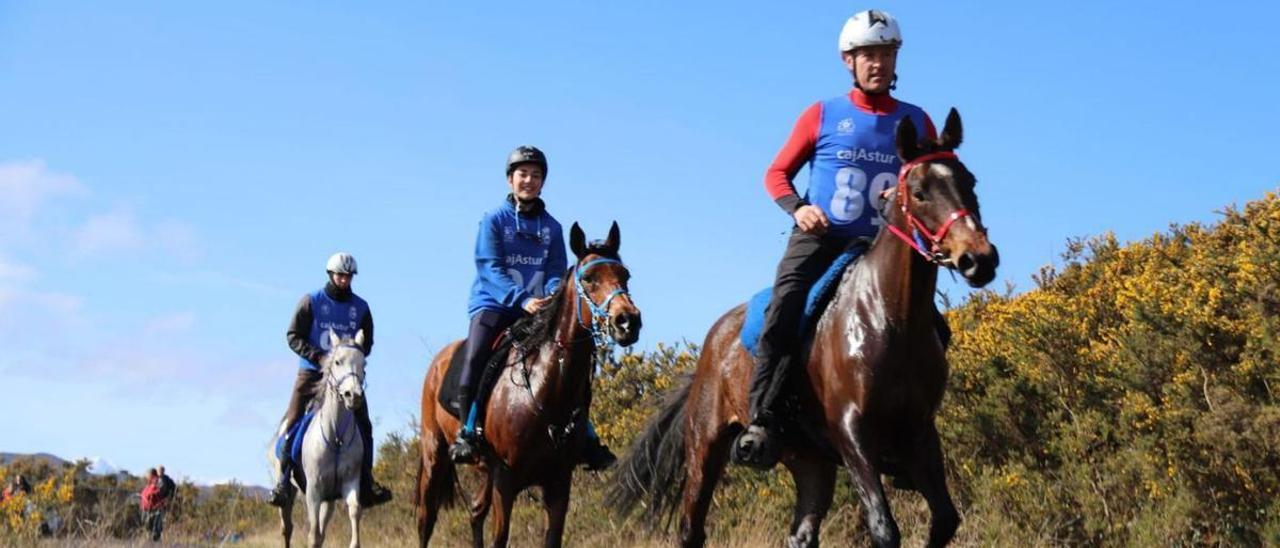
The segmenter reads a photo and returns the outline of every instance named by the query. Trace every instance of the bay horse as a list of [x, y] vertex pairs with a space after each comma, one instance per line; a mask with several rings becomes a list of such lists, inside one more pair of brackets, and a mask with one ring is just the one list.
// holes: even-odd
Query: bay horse
[[[896, 145], [902, 164], [897, 185], [883, 193], [885, 226], [861, 258], [846, 268], [831, 300], [812, 328], [812, 347], [786, 379], [794, 399], [781, 435], [781, 461], [794, 477], [797, 498], [788, 539], [789, 547], [817, 547], [821, 522], [831, 505], [837, 466], [842, 463], [850, 472], [862, 504], [871, 537], [877, 546], [898, 546], [901, 537], [885, 496], [880, 474], [894, 475], [896, 484], [910, 485], [926, 498], [931, 514], [929, 546], [946, 545], [961, 521], [948, 492], [935, 417], [948, 378], [945, 350], [936, 330], [934, 296], [939, 265], [960, 273], [975, 288], [993, 280], [999, 256], [979, 218], [974, 177], [952, 152], [962, 143], [960, 115], [952, 108], [939, 139], [918, 141], [915, 125], [904, 117], [896, 131]], [[741, 304], [723, 315], [709, 331], [695, 370], [688, 382], [674, 393], [619, 464], [611, 484], [609, 502], [624, 514], [642, 502], [650, 520], [669, 518], [679, 506], [681, 546], [701, 546], [706, 541], [705, 524], [714, 489], [720, 479], [733, 443], [749, 417], [748, 391], [754, 363], [739, 341], [746, 307]]]
[[[577, 259], [548, 304], [536, 314], [517, 321], [495, 355], [505, 368], [490, 394], [482, 424], [488, 449], [476, 467], [486, 479], [471, 501], [471, 523], [474, 546], [484, 546], [484, 522], [495, 498], [492, 546], [507, 546], [512, 507], [516, 494], [531, 486], [540, 486], [547, 519], [544, 546], [560, 547], [568, 507], [572, 472], [585, 439], [585, 425], [590, 402], [595, 352], [611, 341], [626, 347], [637, 341], [641, 325], [640, 313], [628, 294], [629, 273], [619, 258], [620, 236], [616, 222], [603, 243], [586, 244], [583, 230], [575, 223], [570, 230], [570, 247]], [[456, 469], [447, 452], [462, 423], [439, 404], [437, 395], [454, 354], [461, 351], [464, 341], [455, 341], [444, 348], [433, 360], [424, 380], [422, 395], [419, 472], [415, 501], [420, 545], [427, 546], [441, 508], [455, 499]]]
[[[283, 539], [286, 547], [290, 545], [293, 527], [292, 510], [298, 487], [303, 488], [309, 522], [309, 540], [312, 547], [323, 546], [327, 527], [332, 517], [335, 501], [344, 500], [347, 507], [351, 531], [350, 548], [360, 547], [360, 521], [362, 510], [359, 500], [360, 482], [363, 459], [373, 457], [364, 455], [361, 433], [354, 412], [364, 401], [364, 331], [358, 331], [352, 340], [342, 340], [331, 329], [328, 333], [331, 351], [321, 359], [321, 389], [314, 403], [315, 415], [302, 435], [301, 453], [297, 468], [305, 479], [304, 485], [299, 485], [296, 474], [287, 497], [279, 509]], [[269, 453], [273, 470], [279, 471], [278, 459], [274, 450]], [[286, 436], [283, 423], [276, 436]]]

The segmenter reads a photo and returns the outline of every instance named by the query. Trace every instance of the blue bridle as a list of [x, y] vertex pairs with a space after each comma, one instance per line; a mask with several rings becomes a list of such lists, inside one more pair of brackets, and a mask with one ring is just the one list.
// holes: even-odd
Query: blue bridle
[[608, 318], [608, 307], [613, 299], [621, 295], [629, 294], [625, 289], [617, 288], [606, 297], [603, 302], [597, 305], [586, 292], [583, 283], [583, 277], [590, 268], [602, 264], [613, 264], [622, 265], [621, 260], [606, 258], [598, 258], [576, 267], [574, 277], [575, 288], [579, 298], [586, 303], [591, 313], [591, 320], [590, 325], [584, 320], [581, 313], [581, 306], [577, 306], [576, 314], [579, 324], [590, 331], [594, 341], [598, 347], [603, 346], [612, 340], [612, 335], [608, 335], [603, 329], [602, 325], [606, 323]]

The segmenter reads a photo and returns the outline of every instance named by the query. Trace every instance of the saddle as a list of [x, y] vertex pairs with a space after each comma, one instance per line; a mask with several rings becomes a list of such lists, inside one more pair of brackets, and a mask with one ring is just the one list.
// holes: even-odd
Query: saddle
[[[456, 399], [461, 383], [462, 370], [464, 366], [466, 341], [452, 355], [438, 393], [437, 401], [450, 415], [465, 421], [465, 410], [457, 409]], [[485, 369], [481, 376], [474, 402], [482, 409], [485, 407], [489, 394], [499, 378], [498, 373], [505, 368], [512, 345], [504, 344], [510, 338], [509, 331], [505, 331], [492, 343], [496, 350], [486, 364]]]
[[[819, 318], [833, 295], [845, 270], [859, 257], [864, 253], [868, 246], [864, 243], [858, 243], [845, 250], [810, 289], [802, 317], [797, 328], [802, 334], [802, 347], [806, 349], [811, 341], [811, 329], [815, 320]], [[765, 315], [772, 293], [772, 287], [767, 287], [754, 295], [748, 302], [743, 326], [740, 332], [741, 343], [750, 355], [755, 356], [755, 351], [764, 327]]]

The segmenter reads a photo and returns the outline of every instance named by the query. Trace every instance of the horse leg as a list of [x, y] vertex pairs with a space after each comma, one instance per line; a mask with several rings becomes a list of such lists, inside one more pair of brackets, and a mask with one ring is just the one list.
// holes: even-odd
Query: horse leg
[[[452, 481], [452, 475], [447, 467], [452, 466], [442, 449], [433, 450], [428, 449], [420, 460], [419, 465], [416, 499], [417, 504], [416, 511], [420, 547], [424, 548], [428, 545], [438, 518], [442, 497], [436, 495], [440, 491], [447, 491], [453, 487], [442, 483]], [[442, 448], [443, 444], [437, 443], [435, 448]]]
[[734, 437], [728, 429], [714, 427], [708, 430], [716, 433], [708, 440], [686, 445], [686, 469], [682, 505], [682, 515], [680, 525], [680, 542], [682, 547], [702, 547], [706, 540], [705, 524], [715, 488], [723, 473], [729, 454], [729, 448]]
[[940, 442], [935, 426], [930, 422], [923, 434], [917, 437], [909, 459], [909, 473], [917, 489], [926, 498], [931, 514], [930, 532], [927, 546], [945, 546], [955, 534], [961, 520], [948, 491]]
[[836, 466], [825, 459], [806, 456], [788, 459], [785, 463], [792, 475], [795, 483], [796, 497], [794, 516], [788, 541], [788, 548], [815, 548], [819, 547], [820, 525], [830, 508], [834, 490]]
[[544, 548], [559, 548], [561, 545], [569, 503], [572, 471], [569, 470], [561, 476], [550, 479], [543, 487], [543, 502], [547, 520], [544, 542]]
[[359, 480], [359, 471], [357, 471], [356, 479], [349, 481], [346, 487], [346, 493], [345, 500], [348, 512], [350, 523], [350, 541], [349, 548], [359, 548], [360, 544], [360, 529], [359, 525], [362, 512], [362, 508], [359, 502], [360, 485]]
[[[322, 546], [323, 542], [323, 528], [322, 517], [324, 513], [323, 503], [314, 495], [314, 491], [309, 491], [307, 497], [307, 506], [309, 522], [309, 540], [310, 544], [313, 548]], [[316, 486], [312, 485], [310, 489], [315, 490]]]
[[476, 493], [470, 511], [470, 523], [472, 528], [473, 548], [484, 548], [484, 524], [492, 506], [493, 486], [493, 472], [485, 474], [483, 483]]
[[874, 446], [861, 428], [861, 417], [852, 406], [845, 414], [842, 426], [844, 437], [840, 441], [840, 451], [843, 459], [851, 474], [853, 483], [857, 490], [864, 509], [865, 515], [874, 544], [881, 547], [895, 547], [900, 545], [900, 532], [892, 514], [885, 495], [880, 473], [873, 463], [874, 455]]
[[285, 548], [291, 547], [291, 538], [293, 530], [292, 513], [295, 496], [291, 494], [287, 497], [279, 510], [282, 529], [282, 534]]
[[506, 547], [508, 543], [512, 509], [515, 497], [517, 493], [515, 487], [513, 479], [503, 464], [497, 464], [492, 475], [492, 496], [497, 499], [497, 504], [494, 510], [494, 516], [493, 528], [494, 538], [491, 546], [498, 548]]

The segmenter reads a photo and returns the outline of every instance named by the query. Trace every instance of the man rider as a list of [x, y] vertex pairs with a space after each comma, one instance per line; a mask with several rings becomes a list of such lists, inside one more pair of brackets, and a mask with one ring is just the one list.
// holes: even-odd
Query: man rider
[[[354, 338], [357, 332], [363, 331], [364, 345], [362, 349], [366, 356], [370, 355], [373, 344], [373, 322], [369, 304], [351, 290], [352, 280], [358, 271], [354, 256], [341, 251], [328, 258], [326, 269], [329, 279], [324, 287], [301, 297], [287, 332], [288, 346], [300, 357], [300, 365], [290, 401], [283, 420], [286, 433], [301, 418], [307, 406], [319, 391], [322, 377], [319, 364], [329, 349], [328, 331], [332, 329], [342, 339]], [[364, 458], [362, 468], [360, 502], [362, 506], [370, 507], [390, 501], [393, 494], [373, 480], [372, 467], [374, 458], [372, 428], [367, 397], [364, 403], [355, 410], [355, 417], [363, 438]], [[277, 484], [272, 492], [270, 503], [279, 507], [286, 500], [290, 487], [290, 469], [292, 464], [287, 447], [280, 461], [280, 472]]]
[[[902, 41], [897, 21], [880, 9], [859, 12], [847, 20], [839, 36], [839, 49], [844, 64], [853, 77], [853, 89], [845, 94], [813, 104], [801, 114], [789, 138], [765, 173], [765, 188], [777, 205], [794, 219], [795, 225], [778, 268], [755, 358], [755, 366], [749, 394], [751, 423], [736, 442], [733, 453], [735, 462], [770, 469], [778, 452], [766, 450], [779, 423], [774, 406], [793, 362], [802, 352], [798, 327], [810, 287], [852, 242], [875, 237], [883, 223], [877, 208], [879, 192], [896, 183], [900, 162], [896, 152], [895, 132], [898, 121], [908, 117], [931, 140], [937, 133], [927, 114], [918, 107], [890, 96], [897, 83], [896, 60]], [[812, 164], [806, 195], [799, 196], [791, 180], [805, 163]]]

